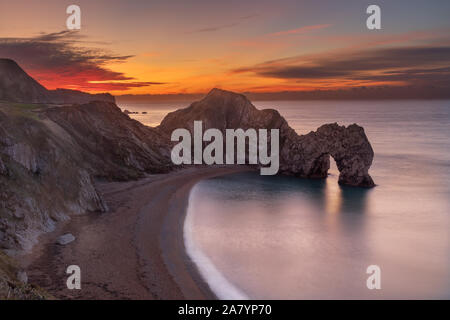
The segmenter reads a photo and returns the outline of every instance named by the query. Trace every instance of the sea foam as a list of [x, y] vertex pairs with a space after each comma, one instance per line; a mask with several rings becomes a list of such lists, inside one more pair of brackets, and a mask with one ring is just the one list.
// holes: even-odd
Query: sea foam
[[213, 263], [200, 249], [195, 242], [193, 235], [193, 215], [194, 213], [192, 209], [190, 195], [186, 216], [184, 223], [183, 234], [186, 251], [190, 259], [193, 261], [202, 277], [216, 296], [222, 300], [248, 300], [249, 298], [247, 295], [225, 278], [225, 277], [217, 268]]

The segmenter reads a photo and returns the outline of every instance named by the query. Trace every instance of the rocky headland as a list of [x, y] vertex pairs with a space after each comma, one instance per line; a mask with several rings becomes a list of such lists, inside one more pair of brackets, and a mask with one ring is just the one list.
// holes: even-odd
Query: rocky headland
[[330, 156], [334, 158], [340, 173], [339, 184], [363, 187], [373, 187], [374, 183], [368, 172], [374, 156], [373, 150], [362, 127], [354, 124], [347, 127], [336, 124], [326, 124], [316, 130], [305, 135], [299, 135], [290, 127], [285, 119], [274, 109], [259, 110], [243, 95], [219, 89], [213, 89], [205, 98], [192, 104], [188, 107], [168, 114], [157, 128], [168, 135], [177, 128], [187, 128], [192, 134], [194, 121], [201, 120], [205, 129], [216, 128], [225, 133], [225, 129], [234, 129], [241, 128], [245, 130], [250, 128], [259, 129], [279, 129], [280, 134], [280, 173], [305, 178], [326, 178], [330, 165]]

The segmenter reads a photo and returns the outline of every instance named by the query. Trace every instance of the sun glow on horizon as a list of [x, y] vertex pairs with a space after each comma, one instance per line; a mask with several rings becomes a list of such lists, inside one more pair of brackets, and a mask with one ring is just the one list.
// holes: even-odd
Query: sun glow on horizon
[[47, 0], [42, 4], [17, 0], [3, 9], [9, 12], [1, 21], [0, 56], [14, 59], [33, 77], [48, 89], [66, 88], [93, 93], [106, 92], [117, 95], [204, 93], [215, 87], [239, 92], [269, 93], [298, 91], [335, 90], [383, 86], [395, 87], [412, 85], [441, 87], [446, 85], [443, 77], [450, 60], [449, 22], [441, 9], [422, 3], [405, 19], [401, 3], [383, 4], [382, 10], [391, 14], [383, 16], [383, 30], [371, 31], [365, 27], [366, 9], [363, 4], [346, 4], [329, 1], [320, 4], [285, 0], [280, 2], [268, 1], [229, 3], [200, 1], [188, 4], [183, 1], [175, 1], [169, 7], [164, 1], [135, 1], [133, 5], [119, 0], [113, 7], [108, 1], [78, 1], [82, 11], [81, 31], [73, 32], [64, 29], [65, 3]]

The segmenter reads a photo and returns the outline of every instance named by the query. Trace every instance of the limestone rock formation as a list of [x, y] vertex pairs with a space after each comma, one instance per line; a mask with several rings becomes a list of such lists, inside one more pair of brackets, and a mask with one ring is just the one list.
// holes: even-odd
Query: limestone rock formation
[[256, 109], [246, 97], [242, 95], [214, 88], [205, 98], [192, 104], [187, 108], [178, 110], [167, 115], [163, 120], [158, 129], [170, 136], [172, 131], [178, 128], [185, 128], [193, 132], [193, 124], [195, 120], [201, 120], [205, 130], [209, 128], [217, 128], [223, 132], [227, 129], [234, 129], [241, 128], [245, 130], [251, 128], [257, 129], [262, 128], [280, 130], [280, 173], [306, 178], [326, 178], [330, 163], [330, 155], [334, 158], [340, 172], [339, 182], [346, 185], [366, 187], [373, 187], [374, 183], [368, 172], [371, 165], [374, 154], [363, 128], [355, 124], [346, 127], [335, 124], [324, 125], [315, 132], [299, 136], [288, 124], [278, 111], [269, 109], [263, 110]]
[[78, 149], [63, 135], [55, 135], [47, 126], [46, 121], [37, 120], [33, 114], [25, 116], [16, 110], [0, 106], [0, 154], [6, 174], [0, 175], [0, 248], [11, 250], [19, 248], [30, 248], [40, 233], [52, 230], [57, 221], [66, 220], [70, 215], [83, 213], [89, 211], [106, 211], [106, 206], [95, 188], [87, 167], [83, 165], [83, 159], [77, 154]]
[[49, 119], [68, 135], [80, 149], [83, 160], [95, 177], [99, 177], [109, 180], [127, 180], [142, 177], [145, 172], [152, 173], [159, 173], [168, 172], [172, 166], [170, 159], [170, 151], [167, 138], [153, 128], [145, 126], [139, 122], [130, 118], [125, 114], [113, 103], [97, 101], [87, 104], [62, 107], [56, 107], [43, 110], [43, 115]]
[[339, 179], [339, 183], [345, 185], [364, 187], [372, 187], [375, 185], [368, 172], [372, 162], [374, 154], [371, 146], [364, 132], [363, 128], [355, 124], [345, 127], [335, 123], [323, 125], [314, 132], [296, 137], [293, 141], [285, 141], [282, 146], [280, 152], [280, 172], [301, 177], [314, 178], [326, 178], [330, 164], [330, 155], [335, 160], [340, 173]]
[[17, 63], [9, 59], [0, 59], [0, 100], [8, 101], [21, 102], [37, 103], [41, 101], [47, 101], [51, 98], [48, 90], [32, 78], [17, 65]]

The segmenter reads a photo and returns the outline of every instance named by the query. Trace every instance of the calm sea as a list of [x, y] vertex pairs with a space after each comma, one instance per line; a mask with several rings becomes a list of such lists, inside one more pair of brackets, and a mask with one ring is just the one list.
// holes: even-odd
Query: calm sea
[[[262, 177], [257, 174], [238, 174], [206, 180], [199, 183], [192, 189], [185, 226], [185, 239], [188, 253], [209, 285], [220, 298], [276, 299], [329, 298], [347, 299], [450, 298], [450, 101], [272, 101], [253, 103], [259, 108], [276, 108], [299, 134], [307, 133], [325, 123], [336, 122], [347, 125], [353, 123], [363, 126], [375, 152], [375, 157], [370, 172], [378, 187], [369, 190], [338, 186], [338, 172], [334, 162], [327, 180], [311, 180], [286, 177]], [[166, 113], [187, 104], [161, 104], [142, 107], [149, 114], [132, 116], [148, 125], [157, 125]], [[370, 275], [365, 272], [369, 265], [378, 265], [381, 271], [381, 289], [369, 290], [365, 283]]]

